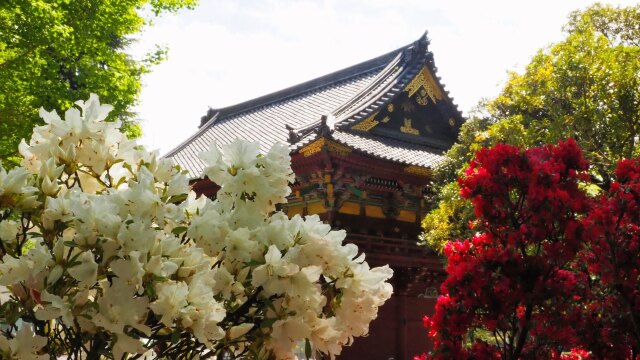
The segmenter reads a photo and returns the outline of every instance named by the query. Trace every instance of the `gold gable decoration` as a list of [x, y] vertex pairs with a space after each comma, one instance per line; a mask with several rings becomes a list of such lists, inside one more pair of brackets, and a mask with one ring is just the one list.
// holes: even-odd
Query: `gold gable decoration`
[[302, 156], [308, 157], [312, 155], [321, 151], [325, 144], [325, 138], [323, 137], [307, 145], [300, 149], [300, 153], [304, 155]]
[[352, 152], [351, 148], [333, 141], [327, 141], [327, 147], [329, 151], [330, 152], [339, 155], [343, 156], [348, 154]]
[[420, 103], [426, 104], [426, 97], [430, 98], [434, 103], [443, 99], [443, 95], [430, 72], [425, 66], [421, 70], [407, 86], [405, 90], [410, 98], [421, 89], [425, 90], [419, 94], [421, 98], [419, 99]]
[[412, 127], [412, 119], [410, 118], [404, 118], [404, 124], [400, 129], [401, 132], [404, 133], [419, 136], [420, 134], [419, 130]]
[[379, 124], [379, 121], [378, 121], [374, 119], [378, 114], [380, 112], [377, 112], [373, 114], [368, 118], [363, 121], [362, 121], [351, 127], [351, 129], [355, 130], [368, 131]]
[[327, 139], [322, 137], [307, 145], [300, 149], [299, 151], [304, 157], [308, 157], [315, 154], [319, 152], [325, 147], [329, 152], [339, 155], [343, 156], [349, 154], [352, 150], [348, 147], [339, 143]]
[[404, 168], [404, 172], [411, 174], [428, 177], [429, 176], [431, 176], [432, 172], [432, 170], [428, 168], [420, 166], [414, 165], [409, 166]]

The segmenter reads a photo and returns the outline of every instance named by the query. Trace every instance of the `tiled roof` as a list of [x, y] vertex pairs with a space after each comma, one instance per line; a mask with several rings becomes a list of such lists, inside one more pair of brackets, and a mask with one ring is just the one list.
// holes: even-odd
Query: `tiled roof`
[[386, 138], [368, 134], [355, 134], [337, 130], [331, 134], [333, 139], [356, 150], [381, 158], [395, 161], [410, 165], [415, 165], [432, 168], [444, 159], [444, 150], [425, 146], [419, 146], [396, 139]]
[[[165, 156], [174, 158], [177, 163], [194, 177], [199, 175], [204, 167], [198, 156], [200, 152], [205, 151], [213, 141], [222, 144], [230, 143], [237, 137], [260, 142], [264, 151], [277, 142], [290, 142], [293, 151], [319, 136], [329, 136], [342, 143], [374, 156], [412, 165], [433, 166], [441, 159], [443, 150], [410, 142], [378, 136], [349, 133], [346, 127], [362, 120], [394, 98], [418, 72], [423, 66], [428, 65], [435, 74], [432, 55], [427, 49], [428, 41], [426, 35], [409, 45], [368, 61], [292, 87], [236, 105], [220, 109], [211, 109], [203, 119], [200, 129], [192, 136]], [[452, 112], [461, 116], [456, 107]]]
[[318, 119], [322, 114], [327, 113], [347, 101], [365, 85], [377, 73], [373, 70], [342, 81], [273, 103], [231, 115], [222, 119], [215, 119], [201, 127], [197, 133], [177, 148], [170, 152], [166, 157], [173, 157], [182, 168], [187, 170], [194, 176], [200, 174], [204, 167], [204, 163], [199, 159], [198, 154], [208, 149], [211, 142], [215, 141], [219, 144], [231, 143], [236, 137], [260, 142], [263, 151], [267, 150], [276, 142], [286, 143], [289, 135], [286, 125], [301, 127]]

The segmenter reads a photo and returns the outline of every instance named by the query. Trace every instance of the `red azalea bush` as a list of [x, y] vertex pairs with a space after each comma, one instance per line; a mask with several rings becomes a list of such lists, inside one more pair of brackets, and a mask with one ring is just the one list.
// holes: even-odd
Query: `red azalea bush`
[[621, 162], [616, 173], [617, 180], [601, 198], [590, 199], [580, 185], [589, 182], [588, 165], [576, 143], [570, 139], [555, 146], [550, 145], [523, 150], [517, 147], [501, 144], [479, 151], [463, 178], [459, 180], [462, 197], [472, 200], [477, 218], [476, 235], [467, 240], [450, 242], [445, 249], [448, 276], [441, 288], [434, 315], [423, 320], [435, 345], [431, 355], [424, 354], [416, 359], [581, 359], [594, 358], [635, 359], [640, 345], [640, 256], [640, 160]]
[[585, 332], [584, 340], [593, 354], [598, 358], [617, 359], [636, 359], [640, 350], [640, 159], [620, 161], [615, 173], [616, 181], [612, 183], [609, 191], [594, 201], [594, 206], [583, 222], [586, 230], [585, 237], [587, 247], [581, 258], [588, 267], [588, 271], [593, 281], [593, 288], [591, 300], [585, 307], [585, 315], [590, 319], [591, 325]]

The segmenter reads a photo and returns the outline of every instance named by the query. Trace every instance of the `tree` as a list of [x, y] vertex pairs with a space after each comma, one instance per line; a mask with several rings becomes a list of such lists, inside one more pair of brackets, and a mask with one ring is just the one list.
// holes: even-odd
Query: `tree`
[[103, 99], [114, 105], [113, 117], [123, 121], [130, 136], [139, 136], [140, 130], [130, 109], [137, 102], [140, 89], [140, 77], [164, 57], [164, 49], [158, 49], [141, 61], [136, 61], [124, 51], [133, 38], [149, 22], [141, 14], [148, 8], [156, 15], [165, 12], [174, 12], [181, 8], [195, 6], [198, 0], [139, 0], [117, 1], [87, 0], [68, 1], [60, 0], [5, 0], [0, 3], [0, 131], [3, 135], [0, 140], [0, 158], [8, 165], [7, 160], [12, 159], [14, 164], [18, 161], [16, 150], [20, 140], [27, 137], [35, 124], [41, 124], [37, 109], [41, 107], [50, 108], [69, 108], [75, 99], [88, 97], [90, 91], [98, 93]]
[[640, 159], [620, 161], [615, 172], [615, 177], [608, 192], [595, 199], [591, 210], [584, 220], [586, 247], [580, 258], [587, 268], [592, 282], [592, 291], [585, 308], [585, 316], [590, 323], [583, 333], [585, 345], [599, 358], [624, 358], [635, 359], [640, 353], [640, 286], [638, 279], [640, 272]]
[[354, 244], [341, 244], [347, 233], [333, 230], [316, 216], [290, 218], [276, 209], [291, 191], [288, 185], [293, 180], [288, 147], [278, 144], [262, 155], [258, 144], [238, 140], [219, 149], [215, 144], [201, 156], [207, 166], [203, 173], [220, 186], [216, 200], [196, 196], [189, 187], [188, 178], [170, 159], [160, 159], [120, 133], [117, 122], [104, 122], [113, 107], [101, 104], [93, 94], [87, 102], [80, 101], [61, 118], [55, 112], [39, 111], [46, 125], [35, 128], [30, 143], [21, 145], [22, 165], [8, 171], [0, 167], [0, 282], [0, 359], [55, 359], [64, 354], [70, 359], [134, 358], [205, 359], [225, 356], [247, 359], [291, 359], [295, 347], [304, 342], [307, 356], [317, 352], [335, 356], [356, 337], [366, 335], [379, 307], [392, 295], [389, 266], [370, 268]]
[[[589, 172], [599, 190], [606, 190], [611, 182], [611, 176], [618, 160], [625, 158], [632, 158], [638, 155], [639, 144], [637, 136], [640, 131], [640, 33], [637, 26], [640, 22], [640, 6], [623, 8], [595, 5], [585, 10], [572, 13], [566, 26], [567, 38], [536, 54], [523, 74], [511, 73], [502, 93], [485, 106], [487, 113], [484, 117], [470, 120], [463, 128], [459, 142], [447, 154], [448, 159], [436, 172], [436, 193], [447, 184], [447, 194], [455, 193], [455, 179], [462, 174], [477, 149], [499, 143], [506, 143], [526, 147], [552, 143], [571, 137], [575, 139], [591, 164]], [[448, 194], [423, 222], [425, 243], [437, 250], [442, 250], [446, 242], [469, 232], [464, 229], [470, 220], [471, 204]]]
[[434, 316], [424, 318], [434, 343], [433, 359], [499, 359], [506, 360], [559, 357], [563, 351], [582, 344], [579, 337], [583, 322], [581, 302], [589, 293], [588, 274], [576, 270], [576, 257], [583, 247], [584, 227], [580, 219], [589, 209], [589, 199], [580, 187], [580, 182], [589, 179], [587, 172], [588, 165], [576, 143], [571, 139], [554, 146], [550, 145], [523, 150], [514, 146], [499, 144], [492, 148], [480, 150], [460, 181], [461, 195], [473, 203], [477, 219], [474, 236], [466, 240], [447, 243], [444, 251], [448, 260], [447, 271], [448, 276], [441, 287], [442, 295], [437, 299]]

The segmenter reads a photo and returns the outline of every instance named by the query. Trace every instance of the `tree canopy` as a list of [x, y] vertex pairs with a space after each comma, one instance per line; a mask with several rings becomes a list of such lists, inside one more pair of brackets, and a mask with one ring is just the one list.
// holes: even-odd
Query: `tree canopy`
[[164, 50], [159, 48], [148, 54], [144, 60], [137, 61], [125, 52], [134, 35], [150, 22], [142, 13], [158, 15], [163, 12], [174, 12], [181, 8], [193, 8], [198, 0], [133, 0], [117, 1], [95, 0], [7, 0], [0, 2], [0, 134], [0, 160], [15, 160], [17, 144], [29, 135], [34, 125], [40, 123], [38, 108], [43, 107], [47, 109], [69, 108], [75, 99], [88, 97], [90, 92], [96, 93], [105, 101], [113, 104], [115, 118], [124, 122], [129, 136], [139, 136], [140, 130], [130, 109], [137, 101], [141, 86], [140, 77], [149, 70], [149, 66], [161, 60], [165, 54]]
[[605, 190], [610, 186], [612, 170], [620, 159], [638, 156], [640, 123], [640, 19], [640, 6], [621, 8], [599, 5], [595, 5], [584, 10], [572, 13], [565, 27], [566, 39], [539, 51], [522, 74], [512, 72], [500, 95], [484, 105], [485, 115], [469, 120], [462, 128], [458, 143], [448, 152], [446, 161], [436, 172], [435, 191], [443, 194], [437, 206], [423, 221], [425, 243], [441, 251], [445, 242], [469, 235], [471, 230], [466, 228], [472, 213], [469, 202], [461, 199], [457, 193], [456, 178], [461, 175], [478, 149], [500, 143], [505, 143], [528, 147], [552, 143], [571, 137], [579, 144], [590, 164], [589, 172], [596, 187]]

